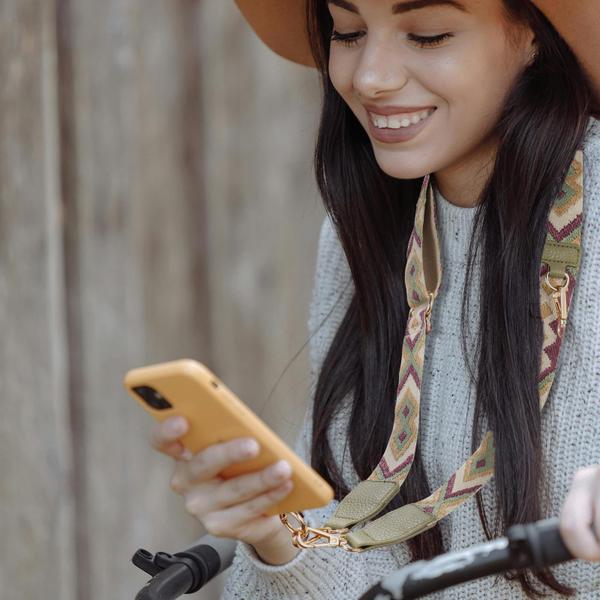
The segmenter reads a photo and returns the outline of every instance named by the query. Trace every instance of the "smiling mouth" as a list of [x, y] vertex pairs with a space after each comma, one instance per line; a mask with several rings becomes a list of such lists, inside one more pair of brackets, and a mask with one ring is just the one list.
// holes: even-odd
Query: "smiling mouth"
[[405, 129], [417, 125], [428, 118], [437, 108], [433, 108], [413, 113], [408, 113], [385, 116], [369, 112], [369, 118], [373, 126], [380, 130], [390, 129], [394, 130], [399, 129]]
[[[422, 131], [426, 129], [431, 120], [433, 114], [437, 111], [437, 106], [434, 110], [426, 109], [427, 115], [422, 119], [419, 118], [415, 124], [411, 122], [408, 126], [390, 127], [380, 127], [374, 124], [370, 114], [368, 120], [369, 134], [373, 139], [385, 144], [392, 144], [409, 142], [420, 135]], [[387, 121], [384, 125], [390, 125]], [[392, 122], [391, 125], [396, 125]], [[390, 115], [392, 118], [394, 115]]]

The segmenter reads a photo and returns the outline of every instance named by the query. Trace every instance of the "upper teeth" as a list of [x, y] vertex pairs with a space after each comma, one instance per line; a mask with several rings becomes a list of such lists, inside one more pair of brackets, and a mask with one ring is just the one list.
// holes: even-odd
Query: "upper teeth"
[[434, 108], [412, 113], [405, 113], [386, 116], [369, 113], [372, 123], [378, 128], [389, 128], [396, 129], [416, 124], [428, 117], [435, 109]]

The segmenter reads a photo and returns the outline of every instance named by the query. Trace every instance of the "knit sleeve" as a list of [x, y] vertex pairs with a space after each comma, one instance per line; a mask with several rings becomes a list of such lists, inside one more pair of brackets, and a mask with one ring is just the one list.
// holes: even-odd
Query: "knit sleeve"
[[[239, 600], [258, 597], [262, 600], [276, 600], [298, 598], [338, 598], [355, 597], [358, 591], [369, 587], [371, 583], [364, 554], [346, 552], [340, 549], [301, 550], [294, 559], [284, 565], [268, 565], [260, 559], [252, 546], [244, 542], [238, 542], [233, 562], [229, 569], [221, 600]], [[327, 216], [321, 227], [313, 290], [309, 310], [308, 327], [310, 336], [310, 395], [302, 426], [294, 446], [296, 453], [309, 464], [312, 423], [312, 410], [318, 372], [328, 345], [334, 332], [330, 331], [340, 317], [332, 319], [333, 326], [327, 318], [349, 287], [349, 270], [331, 221]], [[320, 526], [337, 507], [338, 501], [334, 500], [325, 507], [303, 511], [309, 525]]]

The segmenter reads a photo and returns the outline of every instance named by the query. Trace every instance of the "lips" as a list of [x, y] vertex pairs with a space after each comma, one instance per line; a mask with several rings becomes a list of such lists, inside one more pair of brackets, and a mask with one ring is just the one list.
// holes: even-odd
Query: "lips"
[[435, 106], [428, 105], [422, 106], [380, 106], [365, 104], [364, 106], [367, 111], [378, 115], [387, 116], [395, 114], [411, 113], [438, 108]]
[[428, 117], [416, 124], [412, 124], [406, 128], [392, 129], [380, 129], [375, 126], [369, 116], [368, 119], [369, 131], [371, 136], [378, 141], [385, 143], [389, 143], [406, 142], [416, 137], [430, 122], [438, 110], [434, 110]]

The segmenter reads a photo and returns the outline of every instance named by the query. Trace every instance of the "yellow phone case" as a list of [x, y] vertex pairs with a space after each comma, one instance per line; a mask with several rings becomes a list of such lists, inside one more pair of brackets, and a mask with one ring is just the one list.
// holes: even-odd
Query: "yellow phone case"
[[[177, 415], [185, 416], [189, 423], [189, 431], [179, 439], [185, 447], [195, 454], [210, 445], [240, 437], [254, 437], [260, 445], [260, 452], [255, 458], [229, 466], [219, 475], [229, 478], [261, 469], [281, 459], [287, 460], [292, 468], [293, 489], [287, 497], [263, 514], [271, 516], [286, 512], [299, 511], [328, 504], [334, 496], [331, 486], [315, 471], [308, 465], [204, 365], [192, 359], [183, 359], [134, 369], [127, 372], [123, 383], [129, 394], [158, 421]], [[152, 407], [140, 394], [153, 403]]]

